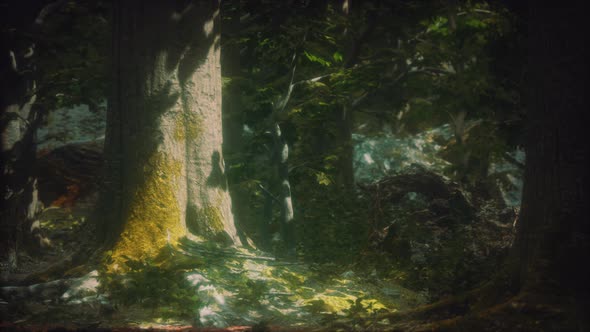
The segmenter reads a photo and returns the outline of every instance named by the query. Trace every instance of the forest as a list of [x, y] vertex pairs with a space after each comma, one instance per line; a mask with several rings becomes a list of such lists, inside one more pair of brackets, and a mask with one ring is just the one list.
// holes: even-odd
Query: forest
[[590, 155], [588, 142], [588, 34], [583, 32], [586, 16], [582, 0], [552, 4], [541, 1], [407, 0], [0, 0], [1, 26], [0, 149], [0, 331], [536, 331], [589, 331]]

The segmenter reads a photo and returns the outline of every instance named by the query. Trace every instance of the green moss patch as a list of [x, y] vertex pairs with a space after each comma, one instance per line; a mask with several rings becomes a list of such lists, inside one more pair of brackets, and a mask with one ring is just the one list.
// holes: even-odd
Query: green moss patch
[[204, 239], [217, 241], [216, 242], [229, 244], [231, 241], [225, 231], [222, 214], [218, 207], [211, 205], [206, 205], [202, 208], [198, 208], [193, 205], [187, 206], [186, 219], [187, 227], [190, 232]]
[[187, 234], [182, 221], [181, 215], [175, 191], [176, 184], [181, 174], [181, 163], [172, 159], [165, 152], [155, 152], [148, 160], [144, 167], [144, 181], [139, 185], [127, 210], [124, 229], [121, 236], [112, 251], [112, 269], [123, 268], [127, 259], [142, 260], [154, 258], [167, 243], [174, 244], [181, 237]]

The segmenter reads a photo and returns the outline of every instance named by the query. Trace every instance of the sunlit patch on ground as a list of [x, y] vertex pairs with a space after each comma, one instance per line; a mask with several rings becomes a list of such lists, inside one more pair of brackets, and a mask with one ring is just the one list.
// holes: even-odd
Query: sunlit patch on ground
[[[315, 265], [311, 267], [301, 263], [285, 262], [269, 259], [264, 253], [246, 250], [226, 249], [211, 255], [205, 254], [200, 245], [185, 246], [182, 260], [175, 252], [176, 265], [166, 265], [166, 272], [159, 273], [157, 269], [147, 265], [126, 276], [120, 276], [121, 284], [133, 287], [125, 290], [113, 286], [101, 288], [99, 282], [113, 282], [105, 272], [101, 275], [95, 271], [75, 281], [57, 301], [47, 301], [43, 304], [26, 303], [35, 314], [29, 314], [20, 320], [28, 324], [49, 321], [55, 323], [75, 321], [81, 324], [97, 324], [101, 326], [133, 326], [141, 328], [169, 326], [185, 326], [218, 327], [253, 325], [263, 322], [281, 327], [316, 326], [340, 319], [365, 320], [379, 313], [403, 310], [425, 302], [425, 297], [403, 288], [390, 281], [378, 279], [369, 273], [365, 275], [351, 270], [338, 271], [332, 266]], [[185, 289], [181, 290], [171, 287], [160, 294], [166, 294], [166, 301], [161, 304], [141, 289], [153, 286], [144, 284], [160, 278], [167, 280], [162, 287], [172, 284], [169, 277], [180, 272], [186, 282]], [[190, 260], [194, 260], [193, 269], [188, 267]]]
[[[329, 268], [320, 266], [313, 270], [303, 264], [258, 259], [266, 256], [259, 252], [230, 250], [224, 250], [223, 254], [227, 258], [213, 257], [206, 257], [198, 247], [192, 247], [195, 255], [205, 256], [205, 266], [186, 272], [186, 278], [193, 286], [199, 299], [199, 308], [193, 323], [199, 323], [203, 326], [223, 326], [249, 324], [265, 321], [284, 326], [311, 325], [318, 324], [328, 317], [343, 317], [364, 316], [379, 312], [392, 312], [424, 303], [425, 299], [418, 294], [402, 288], [394, 283], [377, 279], [373, 276], [364, 276], [358, 272], [348, 271], [337, 273]], [[191, 248], [184, 248], [190, 252]]]

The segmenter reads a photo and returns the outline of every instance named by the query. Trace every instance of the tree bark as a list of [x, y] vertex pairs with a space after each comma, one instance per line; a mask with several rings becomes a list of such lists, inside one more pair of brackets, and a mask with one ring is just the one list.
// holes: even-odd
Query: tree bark
[[0, 77], [5, 84], [0, 94], [0, 205], [0, 231], [3, 240], [0, 246], [0, 253], [17, 252], [19, 246], [24, 244], [33, 250], [38, 249], [28, 231], [38, 211], [38, 197], [35, 167], [36, 155], [36, 132], [41, 122], [40, 110], [35, 104], [36, 97], [35, 92], [34, 41], [19, 34], [34, 31], [42, 21], [35, 21], [35, 16], [39, 10], [46, 11], [34, 2], [32, 8], [19, 6], [13, 2], [5, 5], [6, 14], [2, 18], [2, 36], [4, 42], [0, 48]]
[[[222, 110], [223, 118], [223, 152], [227, 162], [226, 167], [228, 175], [229, 192], [231, 197], [233, 210], [239, 238], [244, 245], [248, 244], [248, 238], [244, 231], [244, 221], [239, 217], [246, 215], [249, 208], [249, 201], [244, 197], [248, 197], [235, 183], [238, 176], [232, 170], [231, 166], [240, 162], [240, 158], [244, 152], [244, 141], [242, 136], [244, 121], [244, 114], [241, 99], [242, 90], [235, 85], [231, 84], [223, 89], [223, 106]], [[222, 25], [222, 35], [226, 40], [223, 45], [221, 54], [222, 72], [222, 76], [232, 80], [241, 77], [240, 45], [238, 42], [238, 37], [241, 28], [240, 19], [240, 15], [242, 14], [240, 2], [230, 2], [225, 4], [221, 9], [225, 24]]]
[[[282, 134], [280, 126], [277, 121], [273, 126], [272, 132], [274, 141], [273, 158], [277, 168], [277, 180], [279, 188], [279, 196], [281, 207], [281, 211], [280, 230], [281, 236], [287, 250], [287, 255], [295, 255], [296, 246], [295, 241], [294, 213], [292, 201], [291, 188], [289, 177], [289, 169], [288, 165], [289, 157], [289, 147], [285, 139]], [[289, 100], [287, 96], [285, 103]]]
[[117, 264], [124, 256], [136, 259], [155, 257], [162, 248], [186, 236], [194, 240], [211, 240], [227, 244], [240, 244], [235, 229], [222, 158], [221, 81], [219, 42], [219, 2], [195, 1], [183, 6], [167, 1], [137, 1], [115, 2], [114, 9], [113, 49], [113, 89], [110, 101], [105, 146], [107, 161], [107, 193], [102, 208], [111, 211], [102, 232], [107, 241], [114, 242], [113, 258]]
[[[338, 182], [345, 190], [350, 191], [355, 189], [354, 169], [353, 162], [354, 148], [352, 138], [354, 121], [353, 116], [355, 108], [364, 97], [362, 97], [356, 101], [353, 97], [348, 100], [344, 100], [337, 125], [339, 138], [338, 136], [339, 147], [338, 149], [339, 167]], [[361, 49], [370, 37], [376, 27], [377, 16], [374, 11], [367, 12], [366, 25], [362, 27], [360, 35], [356, 37], [350, 35], [349, 30], [344, 30], [343, 35], [349, 37], [349, 45], [345, 55], [345, 60], [343, 64], [343, 68], [348, 69], [353, 67], [358, 61]], [[342, 3], [342, 13], [350, 20], [352, 4], [352, 0], [344, 0]], [[356, 8], [357, 12], [361, 8]]]
[[590, 274], [586, 263], [590, 245], [590, 182], [590, 150], [587, 143], [588, 109], [588, 50], [583, 48], [588, 44], [588, 35], [584, 33], [584, 12], [581, 1], [562, 6], [550, 6], [535, 2], [531, 7], [529, 22], [529, 59], [530, 71], [529, 120], [523, 201], [514, 250], [512, 281], [513, 288], [522, 292], [575, 298], [580, 331], [590, 329], [587, 315], [584, 309], [588, 308]]

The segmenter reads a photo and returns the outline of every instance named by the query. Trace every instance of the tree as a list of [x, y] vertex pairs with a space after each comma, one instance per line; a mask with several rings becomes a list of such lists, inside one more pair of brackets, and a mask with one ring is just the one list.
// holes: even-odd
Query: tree
[[588, 108], [588, 49], [584, 48], [588, 41], [588, 36], [582, 32], [585, 20], [582, 2], [575, 2], [566, 6], [551, 6], [535, 3], [529, 13], [529, 38], [530, 94], [528, 98], [528, 136], [523, 199], [514, 254], [512, 286], [524, 294], [538, 294], [575, 299], [575, 317], [581, 324], [578, 328], [586, 331], [590, 326], [584, 309], [588, 308], [590, 298], [588, 283], [590, 276], [586, 262], [590, 241], [590, 213], [588, 205], [590, 183], [590, 152], [587, 142]]
[[113, 246], [112, 258], [116, 264], [125, 259], [146, 259], [155, 257], [162, 248], [186, 236], [192, 239], [211, 240], [227, 244], [240, 244], [235, 229], [222, 158], [220, 42], [219, 37], [219, 6], [218, 2], [196, 1], [190, 3], [129, 1], [115, 3], [113, 11], [113, 63], [112, 92], [109, 102], [105, 151], [107, 160], [106, 173], [106, 186], [101, 207], [106, 216], [101, 234], [103, 239]]
[[2, 3], [3, 11], [1, 30], [3, 41], [0, 51], [2, 58], [0, 65], [0, 77], [7, 83], [0, 96], [0, 181], [1, 185], [0, 212], [0, 227], [3, 239], [2, 252], [10, 252], [6, 249], [11, 248], [15, 254], [21, 244], [30, 244], [30, 238], [25, 231], [30, 227], [39, 209], [37, 182], [35, 171], [36, 151], [36, 132], [41, 123], [43, 110], [37, 103], [37, 82], [38, 74], [36, 68], [36, 45], [46, 17], [60, 7], [64, 1], [46, 4], [35, 2], [25, 7], [14, 2]]

